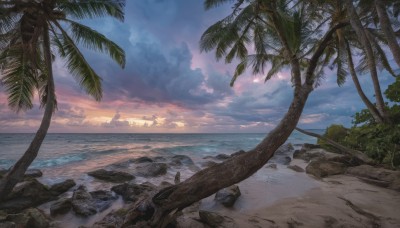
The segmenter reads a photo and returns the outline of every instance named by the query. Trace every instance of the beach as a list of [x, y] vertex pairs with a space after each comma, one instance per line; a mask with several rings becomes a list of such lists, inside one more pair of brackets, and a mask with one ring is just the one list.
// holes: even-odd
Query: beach
[[[63, 184], [71, 180], [75, 183], [68, 186], [65, 191], [37, 206], [40, 211], [48, 218], [52, 227], [70, 228], [75, 227], [119, 227], [136, 200], [160, 188], [173, 185], [179, 172], [179, 181], [183, 181], [198, 171], [235, 156], [235, 152], [244, 153], [258, 140], [262, 139], [262, 134], [236, 134], [150, 135], [143, 134], [135, 135], [72, 135], [56, 134], [50, 135], [50, 140], [44, 146], [44, 152], [33, 168], [39, 168], [44, 174], [36, 179], [52, 189], [59, 183]], [[184, 210], [176, 219], [175, 227], [400, 227], [400, 219], [396, 210], [400, 202], [400, 195], [398, 191], [372, 185], [353, 175], [343, 172], [338, 175], [329, 175], [325, 177], [317, 177], [306, 169], [311, 162], [322, 158], [340, 160], [344, 155], [333, 154], [313, 146], [303, 146], [303, 143], [315, 143], [315, 139], [295, 132], [267, 164], [249, 178], [237, 184], [240, 194], [235, 200], [233, 204], [228, 207], [215, 199], [215, 194]], [[217, 225], [203, 219], [200, 213], [214, 213], [222, 219]], [[54, 207], [60, 202], [73, 202], [66, 211], [54, 213]], [[14, 135], [1, 142], [11, 148]], [[89, 196], [88, 200], [79, 200], [77, 195]], [[61, 148], [56, 155], [50, 153], [58, 147]], [[115, 218], [116, 213], [124, 212], [124, 216]], [[123, 178], [127, 175], [128, 179], [120, 181], [114, 178]], [[103, 179], [112, 174], [112, 179]], [[1, 164], [6, 164], [7, 160], [3, 159]], [[12, 158], [11, 153], [4, 157]], [[299, 151], [304, 151], [302, 158]], [[101, 198], [96, 198], [99, 193]]]

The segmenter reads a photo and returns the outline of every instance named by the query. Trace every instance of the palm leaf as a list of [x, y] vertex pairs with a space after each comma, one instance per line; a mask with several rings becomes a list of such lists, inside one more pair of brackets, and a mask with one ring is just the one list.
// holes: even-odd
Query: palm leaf
[[32, 100], [34, 96], [34, 91], [37, 86], [37, 82], [36, 77], [37, 72], [36, 68], [31, 66], [33, 65], [29, 63], [30, 58], [27, 57], [24, 51], [24, 46], [22, 44], [11, 47], [1, 53], [0, 58], [0, 64], [4, 67], [1, 71], [2, 78], [1, 79], [1, 83], [3, 84], [8, 95], [8, 103], [11, 108], [12, 109], [17, 112], [21, 110], [25, 110], [29, 109], [33, 107]]
[[108, 39], [103, 35], [92, 29], [86, 26], [76, 22], [69, 20], [64, 20], [70, 23], [71, 27], [72, 37], [77, 44], [81, 43], [86, 47], [90, 49], [99, 50], [106, 53], [123, 68], [125, 65], [125, 53], [123, 49], [113, 42]]
[[124, 11], [123, 11], [125, 4], [125, 0], [77, 0], [73, 1], [65, 0], [60, 0], [56, 2], [58, 8], [62, 11], [67, 15], [74, 17], [78, 19], [93, 18], [99, 17], [110, 16], [122, 21], [124, 20]]
[[102, 99], [101, 77], [93, 70], [84, 57], [72, 39], [63, 29], [58, 23], [55, 23], [57, 27], [61, 32], [61, 35], [53, 34], [56, 41], [54, 43], [58, 48], [60, 56], [66, 59], [67, 67], [70, 72], [75, 78], [83, 89], [90, 95], [94, 97], [98, 101]]

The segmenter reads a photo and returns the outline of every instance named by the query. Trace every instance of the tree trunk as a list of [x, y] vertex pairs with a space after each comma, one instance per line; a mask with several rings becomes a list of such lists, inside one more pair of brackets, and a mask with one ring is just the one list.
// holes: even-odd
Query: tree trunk
[[[287, 113], [274, 130], [272, 130], [264, 140], [253, 149], [245, 153], [229, 159], [222, 163], [200, 171], [185, 181], [171, 187], [161, 190], [152, 198], [152, 202], [143, 202], [142, 206], [138, 206], [136, 209], [139, 213], [134, 212], [131, 214], [140, 215], [140, 208], [143, 208], [143, 204], [152, 204], [155, 210], [151, 220], [151, 225], [155, 227], [163, 227], [165, 218], [172, 212], [176, 210], [181, 210], [191, 204], [209, 196], [221, 189], [230, 186], [243, 180], [249, 177], [266, 164], [268, 160], [272, 157], [274, 153], [288, 138], [296, 126], [299, 120], [309, 94], [312, 90], [312, 86], [304, 85], [295, 89], [293, 100]], [[135, 216], [132, 216], [128, 222], [135, 221]]]
[[376, 164], [376, 162], [360, 151], [351, 149], [344, 146], [328, 138], [318, 134], [301, 129], [297, 127], [296, 126], [296, 130], [302, 133], [310, 136], [315, 137], [322, 140], [326, 142], [337, 149], [347, 154], [357, 158], [367, 164]]
[[377, 123], [382, 123], [384, 122], [383, 118], [372, 102], [370, 101], [363, 91], [358, 79], [357, 73], [356, 73], [350, 47], [347, 41], [346, 44], [347, 56], [348, 64], [351, 76], [357, 91], [360, 97]]
[[24, 154], [0, 181], [0, 201], [4, 200], [12, 190], [17, 183], [22, 180], [24, 174], [28, 168], [37, 156], [38, 152], [43, 141], [46, 135], [50, 125], [52, 114], [54, 110], [54, 103], [55, 97], [54, 82], [53, 78], [51, 56], [49, 35], [47, 26], [43, 32], [44, 43], [43, 47], [46, 66], [48, 70], [47, 93], [47, 99], [44, 114], [39, 128], [35, 135], [35, 136], [30, 145]]
[[347, 15], [348, 15], [352, 28], [354, 29], [364, 50], [367, 57], [370, 71], [371, 78], [373, 83], [376, 100], [377, 109], [383, 118], [384, 122], [388, 123], [390, 122], [385, 108], [385, 105], [381, 90], [376, 67], [376, 63], [371, 45], [369, 40], [365, 32], [361, 22], [354, 6], [352, 0], [346, 0]]
[[396, 37], [395, 33], [391, 25], [391, 23], [387, 13], [385, 5], [383, 0], [375, 0], [375, 5], [379, 19], [379, 21], [381, 26], [381, 30], [382, 30], [386, 38], [390, 49], [397, 64], [400, 66], [400, 47], [396, 38]]

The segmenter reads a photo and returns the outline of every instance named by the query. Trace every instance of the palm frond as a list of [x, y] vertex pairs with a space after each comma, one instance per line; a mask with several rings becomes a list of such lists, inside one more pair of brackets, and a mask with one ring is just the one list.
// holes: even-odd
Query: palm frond
[[70, 23], [71, 27], [72, 37], [76, 43], [79, 43], [90, 49], [98, 50], [106, 53], [116, 62], [122, 67], [124, 68], [125, 64], [125, 53], [123, 49], [113, 42], [105, 37], [104, 35], [86, 26], [76, 22], [69, 20], [64, 20]]
[[88, 63], [72, 39], [61, 26], [57, 23], [55, 23], [57, 27], [61, 32], [61, 34], [54, 34], [54, 40], [58, 40], [54, 44], [58, 47], [59, 53], [61, 57], [66, 59], [67, 68], [70, 72], [75, 78], [83, 89], [90, 95], [94, 97], [98, 102], [102, 97], [101, 77], [96, 73]]
[[26, 110], [32, 108], [33, 106], [32, 102], [34, 95], [35, 88], [37, 88], [37, 82], [36, 78], [37, 72], [37, 68], [31, 66], [34, 65], [29, 62], [30, 58], [27, 57], [22, 44], [20, 44], [8, 48], [1, 53], [0, 58], [0, 65], [5, 67], [1, 69], [1, 76], [2, 74], [1, 83], [3, 84], [8, 95], [8, 103], [12, 110], [18, 112], [22, 110]]
[[67, 15], [71, 16], [78, 19], [93, 18], [99, 17], [110, 16], [122, 21], [124, 20], [124, 12], [125, 0], [77, 0], [75, 1], [63, 0], [61, 1], [56, 1], [57, 7]]

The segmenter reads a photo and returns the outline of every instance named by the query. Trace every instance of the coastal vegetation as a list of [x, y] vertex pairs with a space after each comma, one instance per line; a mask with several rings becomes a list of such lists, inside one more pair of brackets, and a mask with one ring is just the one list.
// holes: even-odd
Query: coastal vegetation
[[[33, 1], [8, 0], [0, 2], [0, 57], [1, 81], [8, 95], [8, 105], [17, 112], [29, 109], [33, 107], [32, 103], [35, 93], [38, 93], [41, 105], [44, 109], [43, 117], [39, 128], [25, 153], [0, 180], [0, 201], [6, 198], [17, 183], [23, 179], [24, 174], [36, 157], [49, 128], [53, 112], [57, 109], [57, 104], [52, 66], [55, 57], [62, 57], [66, 62], [66, 67], [75, 78], [83, 90], [97, 100], [102, 98], [101, 78], [89, 64], [83, 55], [78, 45], [107, 54], [123, 68], [125, 64], [125, 55], [123, 50], [116, 44], [108, 39], [103, 35], [88, 27], [75, 21], [87, 18], [95, 18], [107, 16], [123, 21], [125, 1], [120, 0], [84, 1], [49, 0]], [[52, 51], [57, 49], [57, 53]]]

